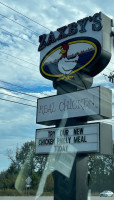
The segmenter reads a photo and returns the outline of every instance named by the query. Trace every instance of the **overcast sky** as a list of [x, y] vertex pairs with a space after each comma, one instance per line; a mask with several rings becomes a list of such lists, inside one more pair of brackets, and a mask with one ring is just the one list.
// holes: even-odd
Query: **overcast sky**
[[[42, 97], [42, 96], [47, 95], [52, 95], [57, 93], [53, 88], [52, 82], [44, 78], [40, 74], [39, 68], [40, 58], [40, 54], [37, 50], [39, 45], [38, 40], [39, 35], [51, 32], [49, 30], [55, 31], [58, 28], [68, 24], [74, 22], [87, 16], [93, 16], [97, 12], [102, 12], [109, 16], [110, 18], [114, 18], [114, 0], [91, 0], [84, 0], [80, 1], [72, 0], [31, 0], [1, 0], [0, 3], [0, 63], [1, 61], [0, 70], [0, 99], [0, 122], [0, 171], [5, 170], [9, 167], [10, 162], [7, 157], [7, 150], [12, 149], [15, 153], [16, 146], [20, 146], [27, 141], [35, 140], [35, 128], [44, 127], [40, 125], [36, 125], [36, 102], [37, 98], [33, 96]], [[102, 75], [104, 74], [109, 75], [111, 71], [114, 71], [114, 58], [113, 53], [111, 60], [109, 64], [104, 71], [94, 78], [94, 82], [93, 86], [102, 85], [109, 88], [113, 91], [113, 103], [114, 101], [114, 84], [110, 83], [109, 82], [107, 77]], [[26, 105], [18, 104], [11, 102], [6, 101], [2, 99], [13, 101], [17, 101]], [[28, 96], [24, 94], [20, 93], [16, 93], [11, 90], [14, 90], [26, 93], [32, 96]], [[113, 124], [114, 120], [108, 120], [108, 123]], [[23, 14], [23, 15], [13, 11], [15, 10]], [[12, 95], [15, 97], [8, 96], [4, 94]], [[18, 99], [17, 97], [25, 98], [23, 99]], [[25, 14], [28, 18], [24, 17]], [[6, 90], [5, 88], [10, 89], [10, 90]], [[19, 36], [17, 37], [11, 34]], [[9, 83], [15, 84], [13, 85], [7, 83]], [[24, 99], [30, 99], [28, 101]], [[23, 27], [19, 25], [20, 23]], [[29, 104], [30, 106], [26, 106]], [[32, 19], [33, 21], [29, 20]], [[37, 23], [33, 22], [36, 21]], [[114, 116], [114, 109], [113, 114]]]

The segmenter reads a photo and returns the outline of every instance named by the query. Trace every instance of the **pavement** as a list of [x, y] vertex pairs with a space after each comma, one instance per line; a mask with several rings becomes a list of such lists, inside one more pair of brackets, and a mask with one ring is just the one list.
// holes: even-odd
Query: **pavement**
[[[51, 197], [41, 197], [37, 198], [34, 196], [25, 196], [27, 197], [21, 196], [16, 197], [18, 196], [15, 197], [11, 196], [0, 196], [0, 200], [54, 200], [54, 197], [49, 196]], [[90, 196], [89, 195], [88, 200], [114, 200], [114, 196], [112, 197], [104, 197], [94, 196]]]
[[34, 196], [25, 196], [27, 197], [21, 196], [16, 197], [18, 196], [14, 197], [15, 196], [0, 196], [0, 200], [54, 200], [54, 198], [52, 197], [41, 197], [37, 198]]

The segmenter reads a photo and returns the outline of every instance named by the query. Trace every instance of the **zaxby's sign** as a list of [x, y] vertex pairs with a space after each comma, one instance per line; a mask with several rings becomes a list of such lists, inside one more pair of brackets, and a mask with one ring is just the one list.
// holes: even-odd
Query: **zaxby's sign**
[[61, 120], [77, 118], [89, 120], [92, 120], [97, 119], [95, 120], [104, 119], [108, 119], [112, 117], [112, 91], [107, 88], [103, 87], [99, 86], [101, 87], [97, 87], [86, 90], [83, 90], [75, 92], [69, 94], [69, 93], [61, 95], [57, 95], [38, 99], [37, 104], [37, 109], [36, 122], [40, 124], [49, 125], [53, 125], [55, 124], [57, 120]]
[[[57, 153], [78, 153], [76, 152], [96, 153], [111, 154], [112, 156], [112, 129], [111, 125], [103, 123], [97, 123], [93, 124], [88, 124], [68, 127], [64, 127], [47, 129], [37, 129], [36, 132], [36, 153], [40, 154]], [[110, 145], [108, 147], [107, 143], [108, 144]]]
[[57, 31], [46, 34], [39, 36], [39, 40], [40, 44], [38, 49], [41, 53], [40, 54], [40, 69], [41, 73], [45, 78], [58, 81], [65, 80], [74, 79], [77, 72], [83, 74], [93, 77], [102, 71], [106, 66], [109, 62], [111, 57], [111, 36], [112, 20], [101, 12], [72, 23], [67, 26], [62, 27], [57, 29]]

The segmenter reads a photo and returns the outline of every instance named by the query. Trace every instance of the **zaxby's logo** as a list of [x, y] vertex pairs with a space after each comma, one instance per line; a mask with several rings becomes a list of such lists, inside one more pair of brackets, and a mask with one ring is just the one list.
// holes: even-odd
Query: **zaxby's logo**
[[[88, 73], [91, 71], [90, 68], [95, 61], [99, 56], [101, 52], [101, 46], [99, 42], [95, 39], [90, 37], [77, 37], [72, 39], [71, 39], [61, 43], [49, 51], [44, 57], [40, 65], [40, 70], [42, 75], [47, 78], [52, 80], [56, 78], [58, 82], [59, 81], [62, 80], [66, 80], [73, 79], [76, 73], [80, 71], [81, 72]], [[95, 69], [91, 69], [94, 70], [96, 70]], [[93, 67], [94, 68], [94, 64]]]

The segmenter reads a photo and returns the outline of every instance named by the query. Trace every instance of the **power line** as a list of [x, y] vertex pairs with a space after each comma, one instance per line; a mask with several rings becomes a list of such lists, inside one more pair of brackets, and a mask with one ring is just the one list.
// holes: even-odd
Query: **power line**
[[22, 61], [32, 65], [36, 66], [38, 66], [25, 60], [19, 58], [10, 54], [6, 53], [2, 51], [0, 51], [2, 53], [6, 55], [10, 56], [14, 58]]
[[3, 59], [2, 57], [2, 60], [8, 61], [21, 67], [31, 69], [29, 70], [36, 71], [38, 74], [38, 70], [33, 69], [26, 66], [21, 65], [17, 63], [11, 61], [7, 59]]
[[[13, 56], [10, 54], [0, 51], [2, 53], [15, 58], [16, 59], [23, 61], [32, 65], [38, 67], [38, 66], [25, 60], [21, 59], [17, 57]], [[24, 66], [23, 66], [19, 64], [20, 65], [18, 66], [25, 67], [31, 70], [39, 72], [37, 71], [39, 70], [35, 70], [34, 68], [34, 70], [28, 67]], [[11, 61], [10, 62], [15, 64], [18, 65], [18, 64]], [[2, 60], [6, 60], [8, 59], [3, 59], [2, 57]], [[99, 73], [103, 75], [105, 75], [101, 73], [103, 72]], [[114, 71], [110, 70], [111, 71], [113, 72]], [[109, 70], [108, 67], [107, 69]]]
[[0, 81], [1, 82], [14, 86], [19, 87], [20, 87], [20, 88], [28, 90], [32, 92], [36, 92], [36, 91], [22, 86], [8, 82], [1, 80]]
[[3, 87], [0, 87], [1, 89], [10, 90], [8, 91], [13, 91], [13, 92], [22, 94], [33, 97], [38, 98], [37, 96], [31, 95], [23, 92], [17, 91]]
[[[3, 89], [17, 93], [23, 94], [29, 96], [39, 99], [42, 97], [39, 97], [26, 93], [14, 90], [8, 88], [2, 87], [0, 87], [2, 89]], [[48, 97], [47, 93], [45, 96], [46, 97]]]
[[114, 72], [114, 71], [110, 70], [112, 69], [106, 68], [108, 70], [112, 72]]
[[[0, 81], [1, 82], [14, 86], [19, 87], [25, 89], [26, 89], [32, 92], [36, 92], [36, 91], [22, 86], [8, 82], [1, 80]], [[36, 96], [36, 98], [40, 98], [38, 97]], [[49, 95], [44, 95], [47, 96]], [[26, 94], [26, 93], [25, 92], [25, 94]]]
[[9, 34], [19, 38], [34, 45], [37, 46], [38, 46], [38, 45], [32, 42], [30, 42], [30, 41], [23, 38], [15, 34], [8, 31], [4, 29], [0, 28], [1, 30]]
[[110, 63], [114, 64], [114, 62], [110, 61], [109, 65]]
[[[22, 86], [11, 83], [1, 80], [0, 81], [1, 82], [15, 86], [25, 89], [29, 90], [30, 91], [36, 92], [37, 91], [24, 87], [22, 87]], [[18, 64], [11, 61], [10, 62], [15, 64], [22, 67], [25, 67], [33, 71], [37, 71], [38, 73], [38, 70], [35, 70], [34, 68], [34, 70], [28, 67], [20, 65], [21, 64], [18, 65]], [[102, 73], [99, 73], [103, 76], [108, 76]], [[8, 60], [6, 59], [1, 59], [4, 60]], [[105, 80], [106, 80], [106, 79], [105, 78]]]
[[12, 8], [1, 2], [0, 3], [1, 4], [6, 7], [21, 15], [28, 19], [37, 24], [50, 31], [52, 31], [50, 29], [43, 25], [38, 22], [36, 22], [36, 21], [32, 19], [27, 16], [26, 16], [23, 14]]
[[[27, 104], [22, 103], [10, 100], [4, 99], [5, 98], [0, 98], [1, 100], [8, 101], [14, 103], [20, 104], [32, 107], [35, 107], [36, 109], [36, 106], [34, 106]], [[113, 115], [112, 117], [114, 117]]]
[[23, 98], [16, 96], [4, 93], [0, 92], [0, 94], [1, 94], [13, 97], [18, 98], [23, 100], [27, 100], [28, 101], [38, 103], [36, 101], [28, 99]]
[[36, 106], [34, 106], [27, 104], [22, 103], [10, 100], [4, 99], [5, 98], [0, 98], [1, 100], [8, 101], [14, 103], [20, 104], [32, 107], [35, 107], [36, 109]]
[[11, 19], [4, 15], [0, 14], [0, 16], [1, 16], [17, 24], [30, 31], [35, 34], [39, 35], [39, 34], [31, 29], [30, 29], [27, 27]]
[[[16, 10], [10, 7], [2, 2], [0, 2], [0, 4], [1, 4], [6, 7], [21, 15], [30, 20], [34, 22], [35, 23], [36, 23], [41, 26], [49, 30], [50, 32], [51, 30], [50, 29], [36, 21], [23, 14]], [[22, 26], [27, 29], [33, 32], [36, 34], [40, 35], [36, 32], [35, 32], [34, 31], [26, 27], [21, 24], [16, 22], [13, 20], [9, 18], [4, 15], [0, 14], [2, 16], [14, 22], [15, 23], [20, 24], [18, 25]], [[109, 62], [113, 64], [114, 64], [113, 62]], [[107, 69], [111, 71], [111, 70], [107, 68]]]
[[[10, 54], [0, 51], [2, 53], [15, 58], [19, 60], [23, 61], [32, 65], [36, 66], [38, 66], [34, 64], [24, 60], [11, 55], [12, 54]], [[37, 46], [37, 45], [27, 40], [26, 41], [31, 43]], [[108, 68], [105, 68], [112, 72], [114, 72], [114, 71], [113, 71]], [[1, 28], [0, 29], [1, 29], [9, 33], [11, 32], [9, 32]], [[25, 40], [26, 39], [21, 38], [21, 39]], [[26, 67], [26, 68], [31, 69], [31, 68]], [[14, 36], [18, 37], [20, 36], [16, 36], [16, 35]], [[14, 62], [10, 61], [11, 62], [13, 63]], [[15, 35], [12, 33], [10, 34], [12, 34]], [[103, 75], [102, 72], [101, 74]], [[36, 71], [35, 69], [34, 71]], [[14, 63], [14, 64], [15, 64], [16, 63]], [[21, 66], [21, 65], [20, 64], [20, 66]]]

